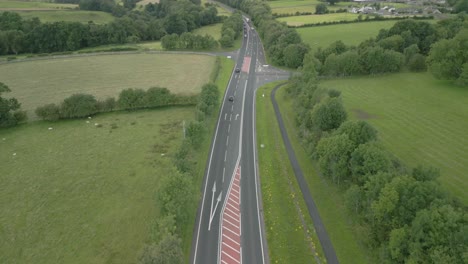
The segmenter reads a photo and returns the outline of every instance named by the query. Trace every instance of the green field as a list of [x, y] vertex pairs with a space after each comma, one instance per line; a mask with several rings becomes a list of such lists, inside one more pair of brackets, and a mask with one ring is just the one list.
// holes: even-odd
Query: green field
[[216, 24], [208, 25], [194, 30], [193, 33], [195, 34], [205, 36], [203, 35], [208, 35], [212, 36], [215, 40], [219, 40], [221, 37], [221, 35], [222, 23], [218, 23]]
[[[280, 0], [276, 1], [267, 1], [270, 6], [273, 14], [294, 14], [297, 12], [306, 12], [315, 13], [316, 9], [316, 5], [323, 2], [317, 0]], [[347, 8], [351, 6], [356, 7], [360, 7], [364, 5], [360, 4], [347, 2], [339, 2], [332, 6], [327, 6], [329, 10], [335, 10], [340, 9]], [[388, 5], [393, 7], [398, 8], [408, 7], [409, 5], [401, 3], [388, 3]]]
[[90, 20], [97, 24], [105, 24], [113, 21], [114, 17], [109, 13], [102, 12], [98, 11], [81, 11], [77, 10], [71, 11], [54, 10], [52, 11], [21, 11], [17, 12], [25, 19], [30, 19], [35, 17], [39, 18], [41, 22], [57, 22], [61, 21], [74, 22], [88, 23]]
[[18, 1], [0, 0], [0, 10], [3, 9], [3, 10], [10, 9], [17, 10], [21, 9], [25, 10], [52, 9], [72, 9], [78, 7], [78, 5], [74, 4], [65, 4], [51, 3], [44, 1]]
[[439, 180], [446, 189], [461, 199], [464, 204], [468, 204], [468, 175], [468, 90], [455, 86], [449, 82], [436, 80], [428, 73], [401, 73], [392, 75], [377, 77], [365, 77], [325, 81], [321, 83], [322, 87], [338, 89], [342, 91], [343, 101], [352, 118], [365, 119], [379, 131], [379, 136], [384, 145], [407, 165], [414, 166], [421, 164], [441, 169], [441, 176]]
[[[0, 130], [0, 206], [0, 263], [137, 263], [137, 258], [144, 244], [151, 240], [152, 233], [159, 211], [155, 193], [159, 185], [160, 177], [165, 174], [172, 165], [171, 157], [182, 139], [182, 121], [193, 118], [194, 107], [173, 108], [149, 111], [123, 112], [97, 115], [88, 123], [83, 119], [53, 123], [37, 122], [6, 130]], [[103, 127], [97, 127], [94, 123], [100, 123]]]
[[342, 190], [328, 182], [318, 174], [316, 168], [305, 151], [301, 142], [297, 136], [298, 132], [295, 125], [295, 118], [296, 114], [294, 111], [293, 100], [285, 95], [284, 88], [280, 88], [276, 94], [276, 98], [281, 110], [284, 123], [286, 127], [291, 142], [312, 196], [316, 204], [325, 227], [335, 250], [340, 263], [353, 264], [377, 263], [375, 253], [363, 244], [367, 241], [366, 232], [359, 224], [353, 223], [354, 219], [348, 215], [342, 195]]
[[145, 89], [156, 86], [165, 87], [177, 94], [196, 94], [204, 83], [208, 82], [216, 58], [212, 56], [180, 54], [126, 54], [124, 55], [100, 55], [81, 57], [72, 57], [0, 64], [0, 74], [2, 81], [9, 86], [12, 92], [7, 95], [17, 98], [22, 104], [22, 108], [28, 111], [31, 117], [35, 107], [49, 103], [58, 103], [65, 98], [75, 93], [88, 93], [94, 95], [98, 98], [105, 98], [111, 96], [117, 96], [121, 90], [128, 88], [141, 88]]
[[288, 24], [286, 25], [296, 26], [300, 26], [306, 24], [311, 24], [324, 22], [347, 21], [351, 21], [357, 19], [358, 15], [357, 14], [347, 13], [334, 13], [332, 14], [315, 15], [299, 16], [295, 16], [279, 18], [277, 20], [282, 22], [286, 22]]
[[[278, 82], [263, 86], [258, 89], [256, 101], [257, 139], [261, 185], [263, 202], [266, 231], [269, 253], [271, 263], [316, 263], [314, 253], [323, 263], [325, 260], [312, 223], [293, 172], [284, 146], [269, 95], [272, 89]], [[310, 235], [309, 239], [306, 234]], [[304, 221], [304, 226], [301, 217]]]
[[319, 47], [326, 47], [332, 43], [339, 40], [343, 41], [347, 45], [357, 45], [361, 42], [367, 39], [376, 37], [380, 29], [390, 29], [397, 21], [377, 21], [373, 22], [366, 22], [320, 26], [314, 27], [300, 28], [296, 29], [305, 43], [309, 44], [313, 50]]

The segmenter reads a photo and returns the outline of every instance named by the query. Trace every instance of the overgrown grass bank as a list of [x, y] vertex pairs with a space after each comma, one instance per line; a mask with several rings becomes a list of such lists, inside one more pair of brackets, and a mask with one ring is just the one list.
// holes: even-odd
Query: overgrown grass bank
[[0, 131], [0, 225], [0, 263], [136, 263], [138, 255], [143, 246], [150, 238], [154, 222], [159, 216], [159, 207], [155, 192], [159, 187], [160, 178], [173, 166], [171, 158], [181, 142], [183, 119], [187, 122], [193, 118], [194, 107], [173, 107], [149, 111], [121, 112], [102, 114], [90, 119], [81, 119], [54, 123], [38, 122]]
[[270, 98], [273, 87], [282, 82], [274, 82], [259, 88], [257, 92], [256, 105], [257, 140], [258, 144], [259, 162], [267, 239], [271, 263], [315, 263], [314, 254], [324, 262], [324, 256], [312, 222], [310, 218], [288, 158], [281, 135]]
[[419, 164], [435, 167], [441, 169], [441, 176], [438, 180], [451, 192], [462, 200], [464, 204], [468, 204], [468, 184], [467, 180], [468, 162], [468, 91], [449, 82], [437, 80], [428, 73], [401, 73], [377, 77], [364, 77], [323, 81], [319, 86], [327, 88], [339, 89], [342, 93], [344, 105], [352, 118], [366, 120], [379, 131], [379, 136], [384, 145], [407, 165], [413, 167]]
[[279, 89], [276, 95], [276, 99], [280, 107], [284, 123], [288, 132], [289, 137], [297, 158], [305, 177], [312, 196], [318, 208], [319, 212], [330, 238], [340, 262], [353, 264], [372, 263], [376, 263], [372, 252], [361, 243], [366, 240], [366, 230], [363, 230], [357, 223], [352, 223], [351, 219], [348, 215], [341, 192], [336, 186], [330, 184], [318, 174], [316, 168], [311, 162], [304, 149], [298, 136], [294, 120], [296, 114], [293, 109], [293, 100], [285, 95], [284, 87]]

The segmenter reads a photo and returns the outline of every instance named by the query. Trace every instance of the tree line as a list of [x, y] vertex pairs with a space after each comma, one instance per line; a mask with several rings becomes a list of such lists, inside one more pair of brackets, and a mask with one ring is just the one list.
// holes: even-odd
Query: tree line
[[381, 263], [466, 263], [468, 214], [460, 203], [444, 191], [436, 180], [440, 172], [435, 168], [418, 166], [410, 169], [386, 150], [378, 140], [377, 131], [365, 121], [348, 121], [339, 91], [320, 89], [317, 84], [318, 73], [316, 69], [317, 60], [312, 54], [308, 54], [305, 59], [301, 75], [292, 78], [287, 90], [288, 95], [293, 98], [296, 115], [295, 120], [301, 140], [308, 154], [318, 165], [321, 175], [330, 182], [339, 186], [342, 191], [347, 209], [368, 231], [367, 235], [369, 247], [376, 249]]
[[424, 21], [408, 20], [399, 21], [390, 29], [382, 29], [376, 37], [361, 42], [357, 47], [347, 46], [341, 41], [337, 41], [325, 48], [318, 48], [314, 55], [317, 70], [321, 76], [332, 77], [340, 77], [367, 74], [377, 74], [401, 71], [405, 67], [412, 71], [424, 71], [428, 68], [436, 78], [455, 80], [458, 85], [468, 86], [468, 57], [465, 44], [468, 38], [467, 16], [463, 13], [454, 18], [440, 21], [435, 25]]
[[217, 15], [217, 10], [213, 5], [209, 5], [205, 8], [187, 0], [176, 1], [172, 0], [163, 0], [158, 3], [147, 5], [143, 11], [132, 11], [126, 10], [124, 14], [118, 16], [114, 21], [102, 25], [91, 22], [84, 24], [76, 22], [64, 22], [42, 23], [38, 18], [24, 19], [18, 14], [13, 12], [1, 12], [0, 17], [0, 55], [27, 53], [44, 53], [72, 51], [88, 47], [111, 44], [135, 43], [141, 41], [159, 40], [167, 34], [180, 34], [191, 31], [202, 26], [220, 22], [222, 18]]
[[147, 90], [130, 88], [122, 90], [119, 95], [117, 100], [112, 97], [102, 100], [97, 100], [94, 95], [80, 93], [72, 95], [64, 100], [58, 105], [54, 103], [41, 106], [36, 108], [35, 112], [37, 116], [44, 120], [51, 121], [56, 121], [62, 119], [69, 119], [86, 117], [94, 115], [98, 113], [110, 112], [116, 110], [132, 110], [156, 108], [165, 106], [184, 105], [195, 105], [197, 101], [197, 96], [173, 95], [167, 88], [153, 87]]

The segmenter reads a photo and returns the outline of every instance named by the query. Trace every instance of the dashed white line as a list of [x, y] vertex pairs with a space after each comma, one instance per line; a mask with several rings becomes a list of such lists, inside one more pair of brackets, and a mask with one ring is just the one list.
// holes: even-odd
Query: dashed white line
[[227, 151], [226, 149], [225, 154], [224, 161], [226, 162], [227, 155]]
[[233, 111], [234, 105], [232, 105], [231, 110], [232, 111]]
[[230, 129], [231, 125], [229, 123], [228, 130], [228, 134], [230, 131]]
[[222, 182], [224, 182], [225, 174], [225, 166], [223, 169], [223, 173]]
[[228, 146], [229, 139], [229, 135], [228, 134], [226, 141], [226, 146]]
[[227, 113], [225, 113], [225, 117], [224, 119], [225, 121], [227, 117]]

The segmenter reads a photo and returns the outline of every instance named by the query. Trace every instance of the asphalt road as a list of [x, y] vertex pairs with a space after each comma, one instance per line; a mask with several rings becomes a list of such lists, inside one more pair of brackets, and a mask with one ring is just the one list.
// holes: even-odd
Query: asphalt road
[[[242, 69], [240, 73], [233, 72], [224, 96], [211, 146], [211, 151], [208, 158], [202, 190], [202, 199], [199, 206], [192, 244], [191, 263], [200, 263], [205, 264], [220, 263], [220, 228], [220, 213], [224, 208], [228, 189], [237, 166], [241, 167], [240, 193], [241, 237], [241, 251], [239, 263], [269, 263], [264, 227], [259, 178], [258, 174], [255, 135], [255, 93], [257, 88], [265, 83], [290, 77], [288, 72], [277, 70], [265, 64], [265, 57], [261, 42], [254, 28], [249, 25], [241, 49], [235, 54], [236, 68]], [[235, 97], [232, 103], [226, 99], [231, 96]]]

